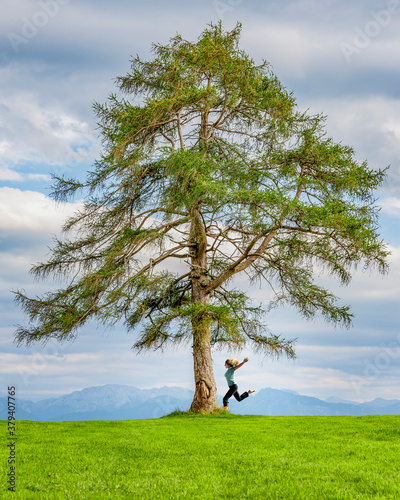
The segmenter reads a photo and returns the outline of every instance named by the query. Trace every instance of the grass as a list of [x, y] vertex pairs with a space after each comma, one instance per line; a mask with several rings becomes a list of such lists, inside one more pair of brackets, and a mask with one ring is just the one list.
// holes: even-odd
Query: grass
[[[0, 497], [4, 499], [83, 499], [123, 498], [132, 499], [291, 499], [400, 499], [400, 416], [336, 417], [276, 417], [231, 415], [227, 412], [217, 415], [198, 415], [176, 412], [169, 416], [154, 420], [66, 422], [57, 423], [17, 421], [17, 485], [15, 494], [7, 491], [8, 453], [6, 439], [0, 450], [0, 468], [1, 474]], [[7, 423], [2, 421], [4, 437], [7, 433]]]

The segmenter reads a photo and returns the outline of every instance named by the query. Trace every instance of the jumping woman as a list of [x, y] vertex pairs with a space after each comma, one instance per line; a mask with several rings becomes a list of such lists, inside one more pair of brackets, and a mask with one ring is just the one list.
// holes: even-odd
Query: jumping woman
[[239, 368], [245, 364], [249, 359], [245, 357], [241, 364], [238, 359], [234, 358], [235, 359], [227, 359], [225, 362], [225, 366], [227, 369], [225, 375], [229, 388], [228, 392], [224, 395], [223, 401], [224, 409], [227, 410], [228, 408], [228, 401], [230, 397], [234, 396], [237, 401], [239, 402], [247, 398], [251, 394], [255, 392], [255, 390], [250, 390], [239, 395], [238, 391], [238, 387], [234, 379], [234, 372]]

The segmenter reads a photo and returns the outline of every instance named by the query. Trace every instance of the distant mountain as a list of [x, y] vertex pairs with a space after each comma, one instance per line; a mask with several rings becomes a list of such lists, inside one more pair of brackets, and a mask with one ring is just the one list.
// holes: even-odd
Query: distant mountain
[[[177, 387], [165, 387], [144, 390], [129, 386], [119, 385], [105, 385], [96, 387], [87, 388], [67, 395], [35, 402], [18, 399], [16, 415], [18, 420], [57, 421], [108, 420], [121, 420], [158, 418], [177, 409], [186, 410], [190, 407], [193, 396], [193, 391]], [[379, 398], [369, 402], [361, 403], [330, 398], [324, 401], [317, 398], [303, 396], [293, 391], [279, 390], [268, 388], [261, 390], [239, 404], [235, 399], [230, 399], [230, 412], [238, 414], [251, 414], [275, 416], [314, 415], [334, 416], [345, 415], [359, 416], [368, 415], [400, 414], [400, 400], [386, 400]], [[0, 419], [7, 419], [7, 398], [0, 398]], [[218, 401], [222, 407], [222, 396], [218, 396]]]
[[245, 402], [239, 403], [234, 400], [230, 403], [231, 412], [245, 414], [259, 414], [273, 416], [292, 416], [297, 415], [301, 416], [312, 415], [332, 416], [339, 415], [351, 415], [358, 416], [367, 414], [357, 404], [328, 403], [317, 398], [304, 396], [270, 388], [266, 388], [261, 390], [256, 394], [245, 400]]
[[336, 402], [329, 402], [321, 400], [317, 398], [304, 396], [284, 391], [268, 388], [260, 390], [257, 394], [251, 396], [243, 402], [239, 403], [235, 400], [231, 400], [230, 405], [230, 410], [235, 413], [246, 414], [254, 414], [274, 416], [312, 416], [332, 416], [347, 415], [352, 416], [394, 414], [400, 414], [400, 400], [395, 400], [387, 401], [387, 406], [382, 403], [383, 400], [377, 400], [379, 405], [373, 405], [374, 402], [364, 403], [358, 403], [350, 401]]
[[328, 403], [336, 403], [353, 404], [357, 405], [361, 403], [359, 403], [335, 397], [328, 397], [330, 398], [326, 398], [324, 401]]
[[381, 398], [377, 398], [372, 401], [364, 403], [366, 405], [371, 406], [377, 408], [383, 408], [392, 407], [399, 404], [399, 400], [386, 400]]
[[[57, 421], [78, 420], [118, 420], [131, 419], [158, 418], [177, 409], [188, 408], [193, 398], [193, 391], [177, 387], [164, 387], [145, 390], [123, 385], [107, 385], [88, 388], [79, 391], [75, 391], [67, 395], [35, 402], [17, 399], [17, 419], [22, 420]], [[7, 414], [7, 398], [0, 398], [0, 417]]]

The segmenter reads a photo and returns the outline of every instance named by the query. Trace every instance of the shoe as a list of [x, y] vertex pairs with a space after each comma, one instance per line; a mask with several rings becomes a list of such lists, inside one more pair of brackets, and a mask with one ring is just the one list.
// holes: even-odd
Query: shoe
[[249, 390], [248, 393], [249, 395], [256, 392], [255, 390]]
[[224, 406], [224, 410], [228, 410], [228, 406]]

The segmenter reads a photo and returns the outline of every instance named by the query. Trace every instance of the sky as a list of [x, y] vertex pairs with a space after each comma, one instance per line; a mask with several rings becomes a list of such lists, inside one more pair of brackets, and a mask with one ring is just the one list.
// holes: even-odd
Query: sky
[[[174, 386], [194, 389], [192, 355], [189, 347], [137, 355], [131, 348], [135, 337], [119, 326], [107, 331], [93, 323], [81, 330], [74, 342], [61, 344], [51, 341], [45, 346], [17, 347], [13, 342], [16, 324], [27, 324], [23, 312], [14, 304], [12, 290], [23, 289], [31, 296], [39, 295], [55, 285], [51, 282], [35, 282], [29, 272], [32, 265], [45, 260], [64, 220], [79, 208], [81, 200], [55, 205], [50, 197], [51, 173], [81, 178], [90, 169], [101, 150], [92, 103], [104, 103], [115, 88], [114, 79], [129, 72], [131, 56], [138, 54], [145, 60], [151, 58], [151, 43], [166, 43], [177, 33], [194, 42], [208, 24], [222, 19], [225, 29], [232, 29], [238, 21], [242, 23], [241, 47], [258, 63], [266, 59], [284, 86], [295, 95], [299, 108], [326, 115], [326, 133], [336, 141], [353, 147], [360, 162], [366, 159], [372, 168], [390, 167], [386, 181], [375, 194], [380, 211], [380, 233], [391, 251], [389, 274], [355, 271], [351, 283], [345, 288], [332, 281], [326, 283], [344, 304], [350, 304], [355, 316], [351, 330], [343, 330], [318, 319], [309, 323], [290, 308], [275, 309], [265, 320], [270, 330], [287, 338], [296, 338], [296, 360], [266, 358], [247, 348], [240, 355], [251, 359], [236, 375], [240, 389], [282, 388], [323, 399], [330, 397], [362, 402], [377, 398], [400, 399], [400, 233], [400, 0], [293, 0], [204, 0], [149, 0], [143, 3], [136, 0], [2, 0], [0, 22], [0, 394], [5, 396], [8, 386], [17, 386], [18, 397], [35, 401], [98, 385], [120, 384], [143, 388]], [[215, 377], [219, 394], [225, 393], [224, 361], [231, 353], [219, 350], [213, 353]], [[256, 303], [264, 302], [267, 290], [258, 287], [249, 290]]]

